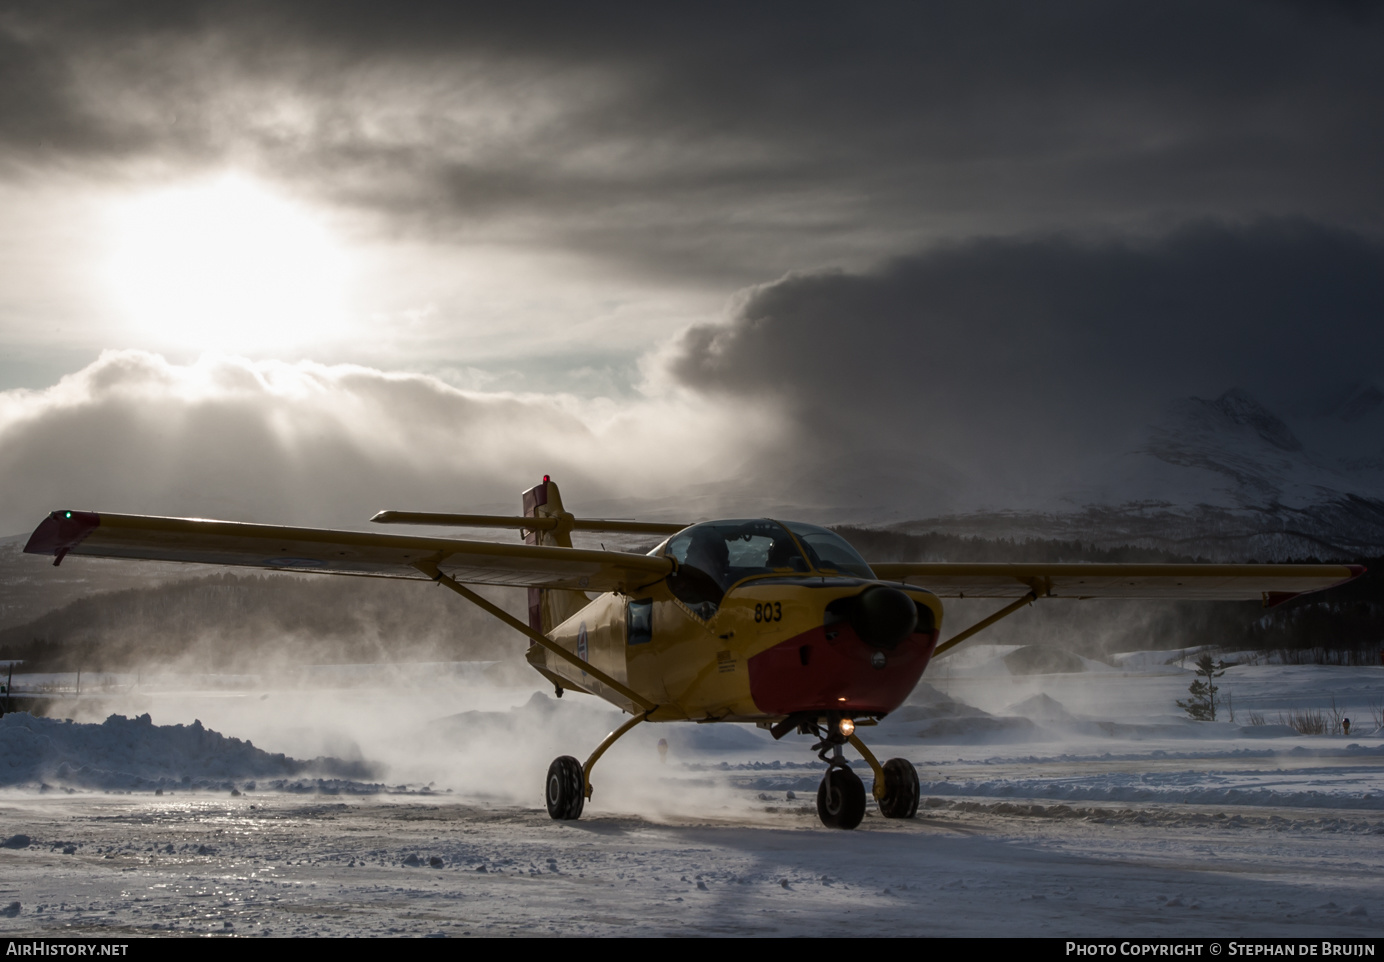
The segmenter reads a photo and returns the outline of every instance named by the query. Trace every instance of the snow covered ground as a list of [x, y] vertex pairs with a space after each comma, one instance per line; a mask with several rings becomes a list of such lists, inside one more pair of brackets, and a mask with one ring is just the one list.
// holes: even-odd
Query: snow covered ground
[[[917, 763], [926, 800], [916, 821], [888, 821], [872, 811], [856, 832], [828, 831], [816, 820], [814, 798], [821, 767], [800, 735], [779, 741], [748, 727], [676, 725], [635, 728], [595, 769], [595, 794], [580, 822], [552, 823], [542, 809], [539, 789], [549, 761], [558, 754], [585, 755], [620, 717], [592, 700], [477, 684], [484, 672], [465, 670], [390, 675], [326, 672], [335, 687], [276, 687], [268, 681], [205, 691], [115, 679], [94, 698], [65, 707], [73, 722], [9, 714], [0, 724], [0, 934], [473, 934], [784, 934], [1375, 937], [1384, 918], [1384, 737], [1377, 733], [1384, 669], [1242, 664], [1218, 680], [1233, 700], [1236, 722], [1194, 723], [1176, 709], [1193, 675], [1162, 653], [1136, 653], [1062, 674], [1014, 674], [1013, 648], [975, 646], [939, 663], [906, 707], [863, 736], [882, 758], [901, 754]], [[1352, 736], [1302, 736], [1276, 723], [1281, 713], [1334, 707], [1353, 719]], [[666, 764], [657, 755], [658, 738], [670, 741]]]

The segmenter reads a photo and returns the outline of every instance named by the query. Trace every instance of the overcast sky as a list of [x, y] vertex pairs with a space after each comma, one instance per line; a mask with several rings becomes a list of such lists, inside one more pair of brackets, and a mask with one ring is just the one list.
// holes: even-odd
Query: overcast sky
[[1371, 2], [818, 4], [605, 4], [0, 2], [0, 531], [22, 531], [59, 505], [347, 525], [381, 507], [502, 508], [545, 471], [566, 482], [569, 502], [703, 497], [801, 470], [859, 486], [887, 476], [937, 493], [936, 510], [979, 475], [1043, 472], [1094, 449], [1120, 447], [1169, 399], [1241, 387], [1288, 416], [1384, 375], [1384, 8]]

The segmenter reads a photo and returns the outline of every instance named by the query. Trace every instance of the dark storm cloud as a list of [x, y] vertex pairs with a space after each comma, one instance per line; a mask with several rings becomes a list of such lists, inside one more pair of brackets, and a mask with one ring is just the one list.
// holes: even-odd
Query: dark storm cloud
[[1301, 413], [1355, 383], [1384, 375], [1384, 246], [1377, 239], [1293, 219], [1233, 227], [1211, 224], [1187, 227], [1155, 240], [1080, 242], [1060, 237], [974, 241], [899, 260], [871, 273], [826, 272], [795, 274], [748, 292], [728, 323], [688, 329], [668, 363], [678, 381], [705, 394], [772, 403], [789, 411], [800, 441], [818, 452], [865, 454], [925, 450], [975, 471], [1007, 461], [1039, 474], [1094, 450], [1117, 453], [1171, 397], [1215, 396], [1236, 385], [1282, 411]]
[[0, 96], [0, 143], [10, 161], [157, 159], [204, 166], [244, 160], [334, 199], [390, 215], [399, 229], [449, 234], [482, 228], [501, 240], [538, 236], [654, 271], [712, 270], [742, 278], [860, 255], [940, 237], [1207, 215], [1297, 214], [1361, 227], [1380, 224], [1384, 51], [1377, 5], [1193, 4], [723, 5], [543, 4], [206, 3], [11, 4], [0, 21], [5, 93]]

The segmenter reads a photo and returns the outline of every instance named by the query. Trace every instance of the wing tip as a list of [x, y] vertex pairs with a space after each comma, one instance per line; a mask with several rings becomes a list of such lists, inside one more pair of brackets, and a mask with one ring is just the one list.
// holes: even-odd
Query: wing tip
[[1368, 570], [1365, 566], [1357, 564], [1343, 565], [1349, 572], [1349, 577], [1320, 588], [1294, 592], [1265, 592], [1263, 596], [1263, 604], [1265, 608], [1275, 608], [1293, 599], [1304, 595], [1332, 589], [1349, 583], [1363, 576]]
[[56, 564], [101, 524], [100, 516], [93, 512], [61, 510], [53, 512], [38, 525], [23, 549], [25, 553], [56, 556]]

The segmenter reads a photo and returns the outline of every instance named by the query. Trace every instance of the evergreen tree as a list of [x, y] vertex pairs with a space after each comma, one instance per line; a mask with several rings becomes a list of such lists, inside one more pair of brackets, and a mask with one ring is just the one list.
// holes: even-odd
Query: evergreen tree
[[1214, 679], [1223, 675], [1226, 667], [1224, 661], [1214, 661], [1209, 653], [1203, 653], [1196, 662], [1196, 678], [1189, 687], [1191, 698], [1186, 701], [1177, 700], [1177, 705], [1188, 713], [1193, 719], [1203, 721], [1214, 721], [1216, 717], [1217, 695], [1219, 687], [1214, 684]]

